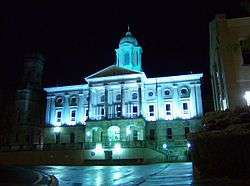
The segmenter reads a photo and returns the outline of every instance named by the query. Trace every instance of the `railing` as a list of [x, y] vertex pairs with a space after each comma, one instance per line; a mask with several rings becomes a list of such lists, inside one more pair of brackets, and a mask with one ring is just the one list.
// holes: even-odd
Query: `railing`
[[101, 147], [107, 149], [111, 148], [114, 148], [116, 144], [120, 144], [122, 148], [140, 148], [145, 147], [145, 141], [139, 140], [135, 141], [113, 141], [97, 142], [85, 142], [84, 145], [86, 150], [87, 148], [87, 150], [96, 148], [96, 144], [100, 144], [103, 146]]

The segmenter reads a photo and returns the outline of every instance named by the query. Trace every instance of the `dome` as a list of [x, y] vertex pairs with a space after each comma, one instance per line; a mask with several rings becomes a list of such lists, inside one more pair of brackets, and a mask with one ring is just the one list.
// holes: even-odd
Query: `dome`
[[119, 45], [125, 44], [129, 43], [127, 44], [132, 44], [136, 46], [138, 45], [138, 43], [136, 39], [129, 30], [128, 32], [126, 32], [125, 36], [120, 40]]

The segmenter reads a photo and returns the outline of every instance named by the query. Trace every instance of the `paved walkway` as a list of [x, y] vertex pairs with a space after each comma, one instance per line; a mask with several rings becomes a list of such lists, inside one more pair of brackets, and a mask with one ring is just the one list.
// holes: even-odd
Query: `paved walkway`
[[140, 184], [142, 186], [153, 185], [158, 186], [156, 185], [167, 186], [185, 186], [192, 185], [192, 167], [191, 163], [170, 163], [169, 166], [162, 170], [146, 178], [145, 181]]

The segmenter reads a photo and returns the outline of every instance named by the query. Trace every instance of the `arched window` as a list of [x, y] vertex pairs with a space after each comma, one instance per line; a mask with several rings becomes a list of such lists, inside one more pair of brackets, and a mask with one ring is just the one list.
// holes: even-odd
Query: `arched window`
[[77, 97], [75, 96], [71, 96], [70, 99], [70, 106], [77, 106]]
[[62, 107], [63, 105], [63, 98], [60, 96], [56, 98], [55, 102], [55, 106], [58, 107]]
[[185, 97], [189, 97], [190, 95], [190, 91], [187, 87], [183, 87], [179, 89], [180, 98], [181, 96], [182, 98]]
[[108, 137], [109, 141], [119, 141], [120, 139], [120, 128], [117, 126], [112, 126], [108, 128]]

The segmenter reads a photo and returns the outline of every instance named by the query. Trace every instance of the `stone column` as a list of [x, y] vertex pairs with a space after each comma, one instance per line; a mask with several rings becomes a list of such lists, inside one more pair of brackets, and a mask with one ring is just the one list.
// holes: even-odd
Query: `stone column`
[[104, 94], [105, 98], [104, 103], [104, 108], [105, 112], [104, 110], [105, 114], [104, 112], [105, 116], [105, 119], [108, 119], [108, 113], [109, 115], [108, 108], [108, 85], [107, 84], [103, 85], [105, 86], [105, 90]]
[[124, 82], [122, 82], [121, 85], [121, 113], [122, 117], [125, 117], [125, 95], [124, 86]]
[[142, 114], [141, 110], [142, 106], [142, 97], [141, 86], [141, 82], [139, 82], [138, 85], [138, 102], [139, 100], [138, 109], [138, 113], [139, 111], [138, 115], [141, 116]]

